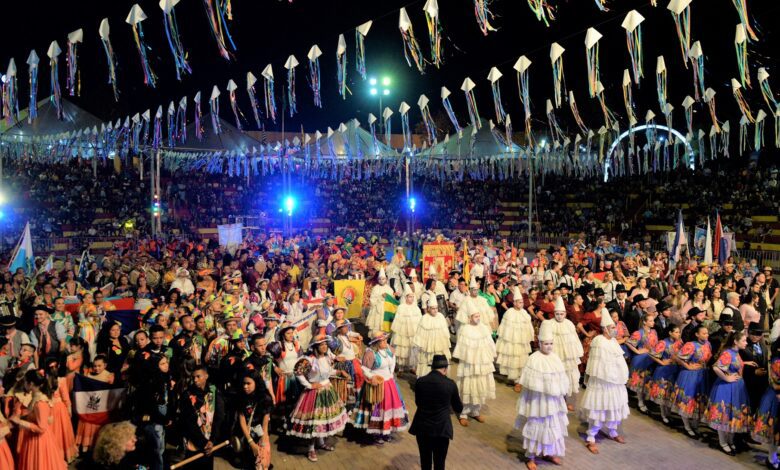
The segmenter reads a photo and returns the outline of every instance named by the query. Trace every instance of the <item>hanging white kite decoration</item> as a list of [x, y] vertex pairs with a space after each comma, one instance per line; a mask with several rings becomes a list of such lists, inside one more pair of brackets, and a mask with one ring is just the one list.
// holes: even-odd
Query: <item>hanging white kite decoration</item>
[[517, 73], [518, 88], [520, 100], [523, 105], [525, 126], [525, 132], [528, 138], [529, 146], [532, 145], [531, 120], [530, 95], [529, 88], [529, 69], [532, 63], [524, 54], [516, 62], [513, 67]]
[[730, 144], [730, 125], [728, 121], [725, 121], [721, 127], [721, 137], [720, 152], [724, 157], [729, 158], [730, 156], [729, 148]]
[[10, 125], [14, 122], [19, 120], [18, 88], [17, 73], [17, 69], [14, 58], [11, 58], [8, 65], [7, 72], [3, 80], [2, 87], [3, 111], [7, 124]]
[[30, 99], [28, 111], [28, 123], [31, 123], [37, 116], [37, 100], [38, 78], [39, 57], [34, 49], [32, 49], [26, 61], [28, 65], [29, 83], [29, 90], [30, 88], [29, 97]]
[[556, 142], [563, 138], [564, 134], [558, 123], [554, 112], [555, 108], [553, 106], [552, 102], [548, 99], [546, 102], [546, 113], [549, 127], [550, 131], [550, 141]]
[[496, 122], [500, 124], [503, 123], [506, 114], [502, 104], [499, 80], [503, 75], [496, 67], [492, 67], [487, 78], [491, 82], [491, 86], [496, 117]]
[[460, 134], [462, 129], [453, 110], [452, 105], [449, 99], [451, 92], [445, 87], [441, 87], [441, 97], [443, 106], [454, 128], [456, 133]]
[[276, 120], [276, 106], [274, 92], [274, 77], [271, 63], [264, 68], [261, 74], [264, 79], [264, 91], [265, 109], [266, 119], [270, 118], [275, 124]]
[[672, 129], [673, 127], [672, 122], [673, 124], [673, 116], [674, 106], [669, 102], [667, 102], [665, 107], [663, 109], [666, 125], [668, 128]]
[[292, 117], [297, 111], [297, 106], [295, 82], [296, 82], [295, 69], [299, 64], [294, 55], [290, 55], [284, 65], [287, 70], [287, 98], [290, 110], [290, 116]]
[[747, 138], [748, 128], [751, 121], [748, 117], [743, 114], [739, 122], [740, 126], [739, 143], [740, 141], [740, 154], [744, 154], [748, 147], [748, 140]]
[[378, 153], [378, 146], [376, 134], [376, 126], [375, 124], [377, 120], [376, 116], [369, 112], [367, 120], [369, 124], [372, 137], [373, 147], [375, 157]]
[[422, 118], [426, 128], [428, 139], [429, 145], [433, 145], [436, 140], [436, 128], [435, 123], [431, 115], [429, 105], [429, 101], [426, 95], [422, 94], [419, 98], [417, 103], [421, 113]]
[[643, 16], [635, 10], [631, 10], [627, 15], [621, 25], [626, 30], [627, 44], [628, 50], [631, 60], [634, 82], [639, 85], [640, 80], [643, 76], [643, 64], [641, 24], [644, 20]]
[[663, 56], [658, 56], [656, 70], [656, 81], [658, 101], [661, 111], [663, 112], [667, 102], [667, 70]]
[[570, 108], [575, 121], [580, 130], [583, 134], [587, 134], [589, 129], [585, 124], [578, 110], [578, 109], [573, 92], [570, 89], [568, 93]]
[[411, 67], [413, 62], [420, 73], [423, 73], [425, 64], [420, 47], [415, 37], [411, 21], [405, 8], [401, 8], [399, 15], [399, 30], [400, 30], [404, 46], [404, 55], [408, 65]]
[[617, 120], [614, 114], [609, 108], [606, 103], [604, 93], [605, 89], [602, 83], [598, 82], [596, 86], [596, 96], [599, 102], [602, 111], [604, 123], [604, 128], [609, 129], [613, 127], [613, 125]]
[[173, 101], [171, 100], [168, 107], [167, 112], [168, 145], [170, 147], [174, 147], [176, 139], [176, 108]]
[[554, 90], [554, 99], [555, 107], [559, 108], [562, 102], [562, 98], [565, 91], [563, 64], [563, 54], [565, 49], [556, 42], [551, 45], [550, 56], [552, 66]]
[[99, 34], [107, 60], [108, 72], [108, 83], [111, 84], [116, 102], [119, 98], [117, 85], [116, 66], [116, 58], [110, 39], [110, 28], [108, 18], [104, 18], [99, 25]]
[[243, 114], [238, 107], [236, 96], [237, 85], [231, 78], [228, 83], [226, 88], [229, 93], [229, 99], [231, 107], [234, 117], [237, 129], [243, 130], [243, 127], [241, 123], [242, 118], [244, 118]]
[[475, 83], [467, 76], [462, 84], [461, 89], [465, 94], [470, 121], [474, 129], [481, 129], [481, 122], [474, 94]]
[[443, 38], [442, 37], [442, 28], [439, 17], [439, 8], [437, 0], [427, 0], [423, 7], [426, 18], [429, 38], [429, 42], [431, 57], [431, 62], [435, 67], [439, 68], [443, 62], [442, 49]]
[[671, 0], [667, 8], [672, 14], [675, 24], [677, 34], [680, 45], [683, 58], [683, 63], [687, 69], [687, 63], [690, 52], [690, 43], [691, 39], [690, 24], [690, 4], [692, 0]]
[[404, 143], [404, 151], [408, 151], [411, 150], [411, 132], [409, 122], [408, 111], [410, 110], [410, 106], [406, 102], [402, 101], [399, 107], [399, 112], [401, 116], [402, 130], [403, 139]]
[[346, 54], [347, 50], [346, 40], [343, 34], [339, 34], [336, 53], [337, 65], [337, 78], [339, 90], [339, 95], [345, 100], [347, 92], [351, 93], [346, 84], [347, 68], [347, 58]]
[[490, 20], [494, 18], [493, 14], [490, 10], [490, 4], [493, 0], [474, 0], [475, 15], [480, 29], [485, 36], [491, 31], [497, 31], [490, 23]]
[[695, 100], [689, 96], [686, 96], [683, 101], [682, 104], [684, 111], [687, 129], [688, 134], [693, 134], [692, 116], [692, 106], [695, 102]]
[[134, 4], [131, 9], [126, 19], [126, 23], [130, 24], [133, 32], [134, 39], [139, 56], [144, 77], [144, 83], [153, 88], [156, 86], [156, 76], [150, 66], [147, 55], [147, 49], [150, 49], [145, 42], [142, 23], [147, 17], [141, 8], [138, 4]]
[[50, 60], [50, 78], [51, 88], [50, 101], [55, 105], [57, 119], [62, 119], [63, 115], [61, 90], [59, 81], [58, 62], [58, 57], [62, 52], [56, 41], [52, 41], [47, 52], [47, 55]]
[[695, 95], [696, 100], [698, 101], [705, 91], [704, 74], [704, 57], [702, 48], [700, 42], [696, 41], [691, 47], [690, 58], [693, 71], [693, 76]]
[[743, 24], [738, 24], [736, 28], [735, 41], [734, 39], [740, 82], [743, 88], [750, 88], [751, 84], [749, 71], [747, 41], [747, 37], [745, 28]]
[[198, 91], [195, 96], [193, 100], [195, 104], [195, 127], [196, 139], [200, 141], [204, 139], [204, 129], [202, 123], [201, 91]]
[[162, 118], [163, 114], [162, 107], [163, 106], [159, 105], [155, 115], [153, 128], [152, 147], [155, 150], [159, 149], [162, 143]]
[[770, 76], [764, 67], [758, 68], [757, 76], [763, 97], [769, 108], [777, 110], [779, 108], [777, 100], [776, 100], [772, 91], [768, 80]]
[[176, 111], [176, 123], [177, 135], [180, 143], [185, 143], [187, 139], [187, 97], [183, 96], [179, 102], [178, 107]]
[[322, 108], [321, 94], [321, 90], [319, 57], [323, 54], [319, 47], [315, 44], [310, 49], [307, 55], [309, 62], [309, 74], [308, 81], [313, 93], [314, 105], [319, 108]]
[[589, 28], [586, 34], [585, 43], [587, 64], [589, 97], [593, 98], [595, 95], [595, 91], [596, 83], [600, 81], [599, 64], [599, 42], [603, 35], [594, 28]]
[[760, 109], [757, 114], [755, 122], [754, 135], [754, 149], [757, 151], [764, 147], [764, 129], [765, 119], [767, 116], [763, 109]]
[[716, 93], [712, 88], [706, 88], [704, 96], [704, 100], [708, 107], [709, 112], [711, 117], [713, 127], [715, 128], [717, 132], [720, 132], [720, 125], [717, 118], [715, 97]]
[[365, 53], [365, 39], [372, 25], [372, 21], [370, 20], [358, 26], [355, 31], [356, 45], [356, 69], [361, 77], [365, 80], [367, 76]]
[[221, 134], [222, 131], [221, 124], [219, 117], [219, 101], [220, 91], [216, 85], [214, 85], [212, 91], [209, 102], [210, 110], [210, 115], [214, 134]]
[[389, 107], [385, 107], [382, 117], [383, 117], [383, 125], [385, 133], [385, 143], [389, 146], [391, 143], [391, 119], [393, 112]]
[[181, 80], [182, 74], [187, 73], [191, 75], [192, 71], [187, 60], [187, 55], [182, 44], [174, 9], [180, 0], [160, 0], [159, 5], [164, 14], [163, 19], [165, 32], [174, 61], [176, 72], [177, 80]]
[[633, 99], [631, 75], [627, 68], [625, 69], [623, 74], [622, 89], [625, 107], [629, 124], [629, 128], [633, 128], [637, 121], [634, 109], [635, 105]]
[[752, 114], [752, 112], [749, 105], [742, 94], [741, 89], [741, 84], [737, 80], [732, 78], [731, 83], [733, 94], [738, 105], [744, 117], [748, 119], [750, 123], [754, 123], [755, 119]]
[[246, 81], [246, 88], [255, 121], [258, 129], [262, 129], [262, 125], [259, 112], [260, 112], [258, 103], [257, 99], [255, 86], [257, 79], [252, 72], [247, 72]]
[[554, 11], [554, 7], [549, 4], [548, 0], [528, 0], [529, 7], [536, 16], [537, 20], [544, 22], [545, 26], [549, 26], [549, 21], [555, 20]]
[[66, 85], [70, 96], [80, 96], [80, 75], [78, 69], [78, 45], [83, 42], [83, 29], [80, 28], [68, 34], [66, 59], [68, 72]]

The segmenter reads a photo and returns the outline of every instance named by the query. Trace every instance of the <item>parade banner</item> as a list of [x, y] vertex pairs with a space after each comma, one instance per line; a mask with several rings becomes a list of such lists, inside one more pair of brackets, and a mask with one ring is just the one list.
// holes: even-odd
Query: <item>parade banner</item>
[[384, 309], [384, 313], [382, 327], [382, 331], [390, 333], [391, 329], [391, 326], [396, 314], [396, 312], [400, 302], [391, 295], [385, 294]]
[[429, 272], [432, 265], [438, 274], [438, 279], [441, 280], [448, 278], [449, 272], [455, 267], [455, 244], [447, 242], [434, 242], [432, 243], [427, 243], [423, 245], [423, 282], [427, 281]]
[[347, 308], [346, 318], [357, 318], [361, 317], [362, 311], [362, 307], [365, 295], [366, 282], [364, 278], [359, 280], [338, 280], [334, 281], [334, 290], [338, 305]]

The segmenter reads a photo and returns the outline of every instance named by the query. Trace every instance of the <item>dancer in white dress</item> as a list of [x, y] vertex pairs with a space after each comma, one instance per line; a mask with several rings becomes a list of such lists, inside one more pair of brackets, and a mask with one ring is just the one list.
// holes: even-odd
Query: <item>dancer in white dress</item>
[[423, 314], [417, 305], [415, 294], [407, 284], [404, 291], [404, 303], [398, 306], [395, 317], [391, 326], [391, 330], [393, 334], [391, 343], [395, 350], [395, 356], [399, 371], [406, 369], [414, 370], [416, 355], [412, 342]]
[[565, 454], [565, 438], [568, 434], [567, 429], [568, 421], [565, 397], [569, 390], [568, 377], [563, 363], [554, 352], [554, 342], [551, 324], [541, 326], [539, 333], [539, 341], [540, 349], [529, 357], [518, 382], [522, 389], [517, 405], [518, 414], [515, 427], [522, 431], [524, 448], [527, 459], [526, 465], [529, 470], [536, 470], [537, 466], [534, 460], [538, 457], [546, 458], [556, 465], [561, 465], [561, 459]]
[[629, 376], [628, 366], [623, 356], [624, 352], [615, 338], [616, 334], [616, 327], [610, 315], [603, 315], [601, 319], [602, 334], [594, 338], [591, 344], [590, 352], [586, 370], [586, 387], [579, 409], [580, 420], [587, 421], [586, 444], [589, 451], [595, 454], [599, 453], [595, 440], [595, 436], [602, 428], [606, 428], [608, 437], [617, 442], [622, 444], [626, 441], [618, 432], [619, 424], [629, 415], [628, 396], [626, 386]]
[[460, 333], [460, 328], [469, 323], [471, 315], [476, 312], [480, 313], [481, 322], [490, 328], [491, 333], [497, 329], [496, 318], [494, 311], [487, 302], [485, 298], [479, 295], [479, 286], [475, 277], [472, 276], [469, 288], [469, 294], [459, 305], [456, 316], [456, 323], [458, 330], [458, 337]]
[[412, 343], [417, 350], [417, 377], [421, 377], [428, 374], [431, 371], [430, 366], [433, 360], [433, 356], [439, 354], [446, 356], [449, 360], [451, 356], [450, 349], [451, 345], [450, 334], [447, 321], [443, 315], [438, 312], [438, 304], [435, 298], [429, 299], [426, 315], [423, 315], [420, 321]]
[[543, 320], [542, 325], [548, 324], [552, 329], [554, 340], [553, 345], [554, 351], [563, 362], [569, 378], [569, 391], [567, 394], [568, 411], [573, 411], [572, 399], [578, 393], [580, 376], [579, 365], [584, 352], [574, 324], [566, 318], [566, 311], [563, 299], [559, 297], [555, 302], [554, 311], [555, 319]]
[[506, 375], [509, 380], [515, 382], [515, 391], [520, 392], [519, 378], [529, 356], [534, 335], [534, 331], [531, 316], [523, 307], [523, 297], [516, 287], [514, 297], [513, 307], [507, 310], [504, 314], [499, 327], [496, 347], [498, 355], [497, 360], [501, 374]]
[[456, 381], [463, 404], [463, 409], [459, 417], [459, 423], [463, 426], [468, 426], [468, 416], [483, 424], [485, 420], [481, 415], [481, 408], [488, 399], [495, 399], [494, 361], [496, 357], [496, 347], [493, 341], [491, 328], [481, 323], [481, 313], [476, 311], [471, 314], [469, 323], [461, 326], [453, 356], [461, 361], [458, 364]]
[[394, 292], [387, 284], [387, 277], [384, 268], [381, 268], [377, 277], [377, 285], [372, 287], [370, 295], [370, 309], [366, 319], [366, 325], [371, 335], [376, 332], [381, 331], [384, 318], [384, 313], [385, 295], [393, 296]]

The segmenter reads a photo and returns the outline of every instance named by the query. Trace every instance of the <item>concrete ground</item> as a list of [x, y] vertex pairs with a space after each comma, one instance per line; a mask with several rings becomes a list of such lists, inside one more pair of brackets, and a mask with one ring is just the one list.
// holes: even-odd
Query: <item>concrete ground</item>
[[[726, 455], [715, 448], [717, 436], [704, 430], [704, 437], [699, 440], [690, 439], [681, 432], [681, 422], [673, 419], [671, 427], [632, 408], [632, 414], [624, 423], [624, 434], [628, 443], [622, 445], [606, 439], [599, 441], [600, 455], [591, 455], [584, 446], [582, 436], [584, 429], [571, 412], [566, 454], [560, 467], [538, 460], [539, 468], [571, 468], [625, 469], [646, 467], [684, 469], [758, 468], [763, 464], [765, 452], [758, 448], [743, 452], [734, 457]], [[521, 435], [514, 429], [516, 394], [506, 383], [497, 381], [497, 397], [484, 408], [485, 424], [480, 424], [472, 420], [467, 428], [459, 426], [453, 415], [454, 439], [451, 443], [447, 463], [449, 469], [512, 468], [524, 468]], [[306, 459], [306, 443], [274, 435], [271, 440], [273, 445], [272, 462], [275, 470], [296, 469], [343, 470], [367, 469], [380, 470], [420, 468], [415, 438], [404, 431], [396, 440], [380, 447], [372, 445], [348, 429], [344, 437], [335, 439], [335, 452], [319, 451], [319, 461], [313, 464]], [[416, 409], [410, 383], [414, 378], [404, 374], [399, 383], [411, 417]], [[214, 468], [229, 469], [234, 468], [223, 460], [218, 459]], [[450, 368], [449, 375], [454, 378], [457, 364]]]

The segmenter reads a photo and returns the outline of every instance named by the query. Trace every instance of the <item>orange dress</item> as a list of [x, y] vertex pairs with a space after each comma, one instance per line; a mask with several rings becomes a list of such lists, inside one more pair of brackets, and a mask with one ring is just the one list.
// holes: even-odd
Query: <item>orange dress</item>
[[56, 441], [51, 425], [52, 417], [51, 413], [52, 405], [46, 398], [39, 398], [31, 408], [31, 412], [25, 419], [27, 425], [19, 432], [19, 441], [17, 445], [18, 461], [17, 470], [66, 470], [67, 466], [62, 450]]
[[53, 405], [52, 413], [53, 417], [53, 422], [52, 426], [56, 441], [60, 444], [67, 462], [73, 461], [78, 455], [78, 449], [75, 443], [75, 438], [71, 421], [70, 411], [72, 406], [65, 378], [58, 378], [58, 389], [54, 392], [52, 401]]
[[0, 416], [0, 469], [11, 469], [15, 468], [12, 453], [7, 438], [9, 436], [10, 430], [8, 423], [3, 421], [5, 419]]
[[[94, 444], [98, 434], [103, 425], [99, 424], [89, 423], [79, 419], [75, 440], [77, 447], [81, 447], [83, 449], [91, 448]], [[101, 374], [97, 375], [88, 374], [86, 377], [108, 383], [113, 383], [114, 375], [106, 370], [104, 370]]]

